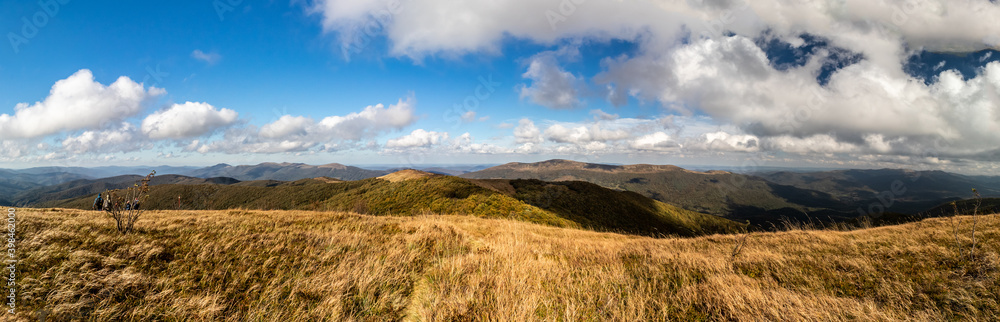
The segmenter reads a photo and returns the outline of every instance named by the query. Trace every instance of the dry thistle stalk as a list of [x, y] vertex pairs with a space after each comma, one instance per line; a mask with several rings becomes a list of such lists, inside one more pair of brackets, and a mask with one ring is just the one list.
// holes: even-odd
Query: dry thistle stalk
[[977, 220], [977, 216], [978, 210], [982, 202], [981, 197], [977, 190], [973, 187], [972, 191], [976, 200], [973, 211], [972, 218], [972, 244], [970, 248], [969, 255], [970, 261], [974, 261], [974, 252], [977, 242], [976, 238]]
[[[731, 253], [731, 260], [735, 260], [736, 256], [739, 255], [746, 243], [749, 233], [748, 229], [745, 226], [741, 235], [736, 237], [736, 242], [733, 249]], [[749, 221], [747, 221], [747, 225], [749, 226]]]
[[955, 215], [951, 217], [951, 221], [953, 228], [953, 235], [954, 233], [956, 252], [960, 255], [957, 257], [961, 257], [961, 249], [959, 237], [959, 229], [961, 224], [961, 220], [957, 218], [960, 214], [960, 213], [957, 207], [957, 203], [955, 202], [950, 203], [953, 207]]

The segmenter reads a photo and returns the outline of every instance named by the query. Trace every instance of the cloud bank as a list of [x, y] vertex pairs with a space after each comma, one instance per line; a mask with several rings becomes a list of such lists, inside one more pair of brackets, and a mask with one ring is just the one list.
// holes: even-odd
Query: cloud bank
[[[498, 54], [505, 39], [517, 39], [560, 48], [528, 57], [519, 94], [534, 104], [556, 109], [578, 107], [590, 99], [581, 88], [588, 85], [606, 90], [600, 97], [617, 106], [638, 102], [659, 104], [668, 115], [705, 115], [716, 128], [679, 137], [669, 131], [608, 129], [606, 124], [552, 125], [542, 131], [535, 127], [536, 120], [521, 120], [512, 135], [525, 151], [537, 151], [543, 143], [606, 152], [617, 149], [619, 142], [636, 151], [676, 151], [775, 152], [807, 155], [842, 154], [912, 158], [937, 157], [958, 160], [996, 161], [1000, 136], [1000, 62], [986, 63], [968, 78], [953, 70], [936, 70], [930, 79], [907, 72], [907, 60], [920, 51], [969, 52], [998, 47], [1000, 3], [986, 0], [898, 0], [876, 1], [851, 0], [805, 1], [792, 0], [618, 1], [550, 1], [518, 0], [456, 3], [438, 0], [382, 1], [327, 0], [314, 2], [313, 12], [322, 16], [324, 29], [339, 35], [339, 41], [348, 46], [373, 20], [389, 43], [389, 54], [421, 61], [426, 56], [474, 53]], [[583, 41], [604, 42], [615, 39], [637, 43], [639, 49], [633, 54], [603, 58], [601, 72], [581, 76], [561, 67], [564, 62], [575, 60], [574, 55], [559, 55], [568, 45]], [[772, 44], [780, 44], [800, 53], [796, 60], [782, 62], [769, 51]]]

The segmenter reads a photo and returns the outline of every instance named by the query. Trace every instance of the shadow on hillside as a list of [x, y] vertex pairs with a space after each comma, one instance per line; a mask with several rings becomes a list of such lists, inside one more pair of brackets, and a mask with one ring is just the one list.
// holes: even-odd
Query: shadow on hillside
[[652, 236], [676, 235], [683, 236], [694, 236], [707, 234], [735, 232], [738, 225], [726, 219], [704, 214], [677, 209], [673, 211], [665, 209], [665, 205], [635, 192], [611, 190], [591, 183], [579, 181], [549, 182], [532, 179], [518, 179], [509, 181], [514, 190], [516, 198], [531, 205], [550, 211], [561, 217], [581, 224], [588, 229]]

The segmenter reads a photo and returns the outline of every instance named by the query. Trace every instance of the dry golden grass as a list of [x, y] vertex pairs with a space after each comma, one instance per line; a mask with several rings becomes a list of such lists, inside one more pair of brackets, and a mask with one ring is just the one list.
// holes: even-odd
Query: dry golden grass
[[398, 182], [423, 178], [430, 177], [436, 177], [442, 175], [417, 170], [410, 169], [406, 169], [397, 171], [377, 178], [385, 180], [392, 182]]
[[[137, 234], [118, 236], [109, 220], [91, 211], [19, 209], [20, 253], [18, 320], [35, 320], [35, 310], [47, 309], [50, 320], [257, 320], [280, 321], [307, 320], [631, 320], [995, 320], [999, 313], [998, 257], [1000, 219], [995, 216], [980, 217], [980, 250], [975, 261], [960, 259], [949, 218], [857, 231], [799, 231], [751, 234], [744, 250], [733, 259], [731, 249], [738, 236], [718, 235], [687, 239], [656, 239], [545, 226], [513, 221], [457, 216], [377, 217], [342, 213], [291, 211], [153, 211], [139, 221]], [[966, 225], [959, 242], [971, 245]]]

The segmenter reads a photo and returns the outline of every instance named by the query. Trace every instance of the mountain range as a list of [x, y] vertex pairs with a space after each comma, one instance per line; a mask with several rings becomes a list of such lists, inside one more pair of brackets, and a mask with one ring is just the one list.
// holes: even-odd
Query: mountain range
[[560, 160], [550, 160], [536, 163], [510, 163], [462, 175], [468, 178], [526, 178], [553, 181], [587, 181], [609, 188], [636, 192], [657, 200], [692, 210], [742, 221], [746, 220], [763, 225], [785, 218], [801, 220], [841, 221], [867, 214], [888, 212], [915, 214], [948, 201], [972, 197], [971, 188], [977, 188], [984, 197], [1000, 195], [1000, 181], [998, 177], [978, 176], [967, 176], [939, 171], [920, 171], [889, 169], [873, 170], [841, 170], [814, 172], [776, 172], [741, 174], [716, 170], [701, 172], [668, 165], [609, 165]]
[[[896, 213], [914, 215], [950, 201], [972, 197], [971, 189], [975, 188], [985, 197], [1000, 196], [1000, 178], [989, 176], [968, 176], [938, 171], [882, 170], [774, 171], [745, 174], [717, 170], [695, 171], [669, 165], [612, 165], [559, 160], [533, 163], [509, 163], [486, 168], [475, 166], [436, 166], [414, 172], [390, 168], [368, 169], [340, 164], [310, 165], [298, 163], [266, 163], [234, 166], [223, 164], [202, 168], [184, 167], [159, 167], [153, 181], [155, 201], [150, 206], [176, 208], [179, 195], [183, 207], [194, 209], [252, 208], [267, 209], [330, 209], [351, 210], [362, 201], [370, 211], [385, 213], [431, 211], [449, 213], [461, 212], [441, 205], [459, 206], [447, 194], [455, 185], [473, 186], [492, 191], [484, 196], [504, 196], [549, 212], [541, 221], [557, 222], [565, 219], [578, 226], [599, 229], [634, 229], [620, 223], [601, 223], [589, 217], [588, 211], [605, 212], [616, 209], [615, 216], [642, 208], [645, 213], [659, 213], [665, 207], [672, 207], [669, 212], [683, 211], [688, 218], [697, 213], [765, 227], [784, 220], [809, 221], [847, 221], [868, 213]], [[66, 206], [89, 209], [89, 199], [103, 190], [128, 187], [150, 170], [140, 167], [62, 168], [48, 167], [17, 170], [0, 170], [0, 203], [19, 206]], [[400, 184], [392, 179], [416, 174], [418, 179], [432, 182], [458, 180], [449, 184], [433, 184], [405, 187], [406, 195], [385, 186], [362, 183], [381, 182]], [[632, 200], [624, 203], [639, 208], [603, 208], [600, 203], [611, 200]], [[418, 191], [422, 189], [445, 189], [444, 199], [424, 198], [440, 195], [440, 191]], [[326, 187], [333, 184], [358, 190], [351, 192]], [[391, 206], [389, 199], [413, 201]], [[98, 178], [91, 176], [115, 173], [125, 174]], [[381, 191], [389, 195], [374, 194], [369, 191]], [[281, 198], [267, 197], [276, 192]], [[653, 232], [637, 229], [646, 235]]]
[[[24, 169], [0, 169], [0, 204], [23, 206], [67, 196], [75, 196], [81, 192], [96, 193], [105, 189], [114, 189], [126, 184], [131, 185], [135, 176], [141, 177], [153, 170], [157, 171], [157, 178], [154, 184], [173, 183], [168, 180], [180, 180], [176, 175], [199, 178], [216, 178], [223, 177], [243, 181], [271, 180], [282, 181], [291, 181], [308, 178], [326, 177], [344, 180], [356, 180], [380, 176], [393, 171], [387, 170], [369, 170], [335, 163], [315, 166], [298, 163], [263, 163], [256, 165], [248, 165], [232, 166], [225, 163], [203, 168], [162, 166], [150, 167], [120, 167], [112, 166], [88, 168], [80, 167], [40, 167]], [[169, 178], [164, 175], [174, 175]]]
[[1000, 182], [997, 177], [975, 176], [968, 176], [940, 171], [919, 171], [895, 169], [880, 169], [878, 170], [839, 170], [813, 173], [779, 172], [757, 174], [766, 180], [780, 184], [793, 186], [798, 188], [828, 192], [841, 202], [867, 204], [892, 204], [891, 209], [897, 212], [908, 213], [917, 212], [945, 201], [968, 198], [973, 196], [971, 189], [976, 188], [982, 196], [1000, 196]]
[[388, 170], [371, 170], [335, 163], [320, 165], [310, 165], [299, 163], [262, 163], [257, 165], [245, 165], [233, 166], [226, 164], [221, 164], [186, 172], [185, 175], [204, 178], [215, 177], [228, 177], [243, 181], [258, 180], [268, 180], [291, 181], [308, 178], [321, 177], [328, 177], [343, 180], [359, 180], [384, 175], [394, 171]]
[[697, 172], [670, 165], [612, 165], [585, 163], [563, 160], [551, 160], [537, 163], [510, 163], [476, 172], [463, 174], [465, 178], [492, 179], [524, 178], [551, 181], [584, 181], [615, 189], [635, 192], [656, 200], [694, 211], [730, 218], [741, 221], [748, 220], [759, 223], [784, 216], [804, 220], [809, 212], [832, 209], [839, 212], [838, 217], [850, 216], [847, 212], [848, 206], [834, 198], [828, 193], [769, 182], [760, 177], [723, 171]]
[[[345, 211], [376, 215], [452, 214], [491, 218], [508, 218], [562, 227], [572, 227], [600, 231], [611, 231], [650, 236], [676, 235], [685, 236], [735, 232], [745, 225], [718, 217], [687, 210], [650, 199], [635, 193], [609, 189], [585, 182], [545, 182], [537, 180], [476, 180], [412, 170], [403, 170], [378, 177], [349, 181], [323, 177], [276, 183], [265, 180], [242, 182], [229, 178], [204, 179], [172, 175], [153, 179], [149, 198], [141, 206], [150, 209], [191, 209], [200, 210], [241, 209]], [[130, 175], [83, 185], [79, 180], [66, 185], [63, 194], [53, 190], [35, 204], [41, 207], [90, 209], [95, 192], [135, 178]], [[71, 194], [79, 195], [74, 198], [55, 199]]]

